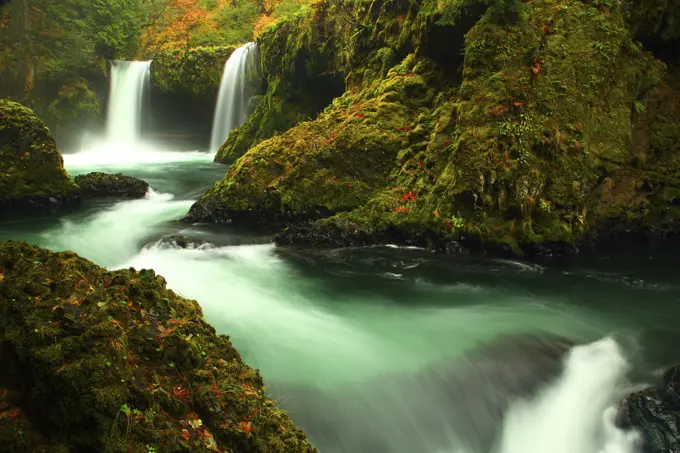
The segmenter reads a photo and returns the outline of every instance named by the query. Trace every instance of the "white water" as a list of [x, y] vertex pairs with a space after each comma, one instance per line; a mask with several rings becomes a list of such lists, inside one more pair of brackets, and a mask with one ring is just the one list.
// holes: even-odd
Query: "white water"
[[231, 130], [241, 125], [246, 120], [247, 107], [251, 92], [251, 88], [248, 82], [249, 72], [256, 69], [258, 55], [256, 43], [251, 42], [235, 50], [225, 64], [214, 115], [210, 148], [211, 152], [216, 152], [226, 140]]
[[213, 154], [197, 151], [169, 151], [157, 148], [152, 144], [145, 143], [140, 141], [124, 144], [114, 141], [104, 141], [85, 138], [81, 150], [76, 153], [63, 155], [65, 166], [71, 174], [75, 174], [92, 171], [118, 171], [138, 168], [144, 165], [159, 165], [175, 163], [206, 162], [212, 162]]
[[151, 61], [117, 61], [111, 61], [111, 74], [110, 93], [107, 118], [107, 137], [109, 141], [124, 144], [134, 143], [138, 141], [141, 133], [141, 124], [143, 97], [149, 82]]
[[[362, 382], [383, 373], [409, 373], [450, 357], [462, 357], [471, 347], [501, 334], [543, 330], [566, 335], [611, 331], [608, 321], [587, 310], [561, 303], [558, 297], [549, 300], [519, 292], [510, 293], [482, 284], [439, 284], [420, 279], [413, 283], [424, 297], [435, 297], [448, 302], [438, 308], [400, 305], [386, 296], [330, 293], [324, 285], [306, 275], [278, 255], [274, 245], [256, 245], [179, 249], [153, 242], [162, 233], [167, 224], [185, 214], [192, 201], [151, 191], [145, 199], [121, 202], [86, 217], [67, 220], [42, 234], [42, 244], [54, 249], [69, 249], [110, 268], [152, 268], [165, 277], [170, 287], [185, 296], [199, 300], [208, 320], [220, 333], [228, 333], [249, 364], [260, 368], [268, 383], [320, 386], [353, 385], [362, 399], [358, 408], [342, 401], [331, 410], [357, 415], [361, 424], [373, 427], [378, 436], [397, 439], [415, 408], [407, 406], [400, 393], [387, 386], [380, 395], [362, 394]], [[573, 349], [566, 359], [566, 370], [559, 380], [527, 401], [514, 402], [501, 428], [502, 438], [494, 453], [636, 453], [637, 434], [620, 431], [613, 424], [614, 407], [625, 389], [628, 364], [616, 343], [609, 338]], [[109, 152], [66, 156], [67, 169], [97, 170], [104, 166], [135, 168], [210, 158], [206, 153], [165, 153], [149, 147], [123, 148], [118, 156], [112, 146]], [[508, 264], [520, 274], [542, 274], [545, 269], [512, 262]], [[422, 453], [450, 451], [429, 443], [426, 431], [422, 433]], [[413, 394], [432, 395], [427, 383], [415, 382], [409, 390]], [[372, 414], [397, 413], [383, 422]], [[437, 417], [446, 417], [446, 411], [432, 408]], [[454, 453], [490, 453], [458, 449]], [[401, 451], [396, 441], [389, 444], [393, 451]], [[403, 275], [408, 266], [392, 273]], [[334, 452], [349, 453], [340, 446]]]
[[624, 432], [614, 426], [615, 406], [627, 388], [626, 375], [629, 365], [616, 342], [609, 337], [587, 345], [574, 347], [568, 355], [564, 373], [556, 383], [530, 401], [517, 402], [511, 409], [505, 420], [499, 453], [637, 453], [640, 437], [634, 432]]

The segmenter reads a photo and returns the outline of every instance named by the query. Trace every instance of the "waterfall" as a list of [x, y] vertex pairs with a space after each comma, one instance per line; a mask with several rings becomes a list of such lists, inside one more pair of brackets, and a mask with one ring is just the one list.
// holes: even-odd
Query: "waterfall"
[[225, 64], [214, 116], [210, 148], [213, 152], [218, 150], [225, 141], [232, 129], [239, 126], [245, 121], [247, 114], [247, 106], [252, 93], [251, 84], [249, 78], [257, 69], [258, 56], [256, 43], [251, 42], [235, 50]]
[[132, 143], [138, 141], [140, 136], [143, 97], [149, 83], [151, 61], [112, 61], [110, 92], [107, 122], [107, 134], [110, 141]]

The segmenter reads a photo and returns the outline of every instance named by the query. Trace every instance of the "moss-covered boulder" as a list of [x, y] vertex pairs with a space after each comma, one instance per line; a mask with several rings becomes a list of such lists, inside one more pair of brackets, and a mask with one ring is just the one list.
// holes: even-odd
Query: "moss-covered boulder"
[[42, 208], [53, 205], [71, 202], [78, 199], [78, 189], [64, 169], [62, 157], [49, 130], [33, 111], [15, 102], [8, 100], [0, 100], [0, 214], [11, 213], [12, 209], [27, 208]]
[[170, 93], [178, 95], [190, 95], [206, 100], [214, 100], [217, 95], [225, 62], [236, 48], [235, 46], [204, 46], [185, 49], [173, 49], [160, 52], [153, 56], [153, 60], [151, 66], [152, 86], [162, 92]]
[[[264, 86], [257, 98], [257, 105], [243, 125], [231, 131], [227, 140], [214, 157], [216, 162], [229, 163], [241, 156], [254, 144], [287, 130], [298, 123], [313, 119], [336, 97], [341, 95], [345, 90], [343, 49], [349, 49], [354, 38], [344, 34], [340, 28], [346, 19], [330, 2], [319, 2], [305, 14], [300, 14], [288, 20], [282, 21], [264, 31], [257, 39], [259, 53], [260, 76]], [[314, 25], [324, 23], [322, 27]]]
[[[472, 20], [461, 9], [454, 23], [445, 14], [425, 8], [428, 3], [362, 2], [351, 13], [356, 20], [347, 57], [353, 63], [346, 67], [348, 90], [314, 121], [302, 123], [283, 134], [257, 144], [235, 162], [227, 175], [194, 204], [187, 218], [191, 221], [315, 221], [281, 236], [280, 241], [367, 242], [416, 239], [424, 245], [457, 242], [515, 253], [550, 253], [574, 250], [579, 243], [610, 231], [642, 230], [660, 235], [679, 230], [680, 132], [679, 85], [664, 63], [643, 49], [633, 38], [627, 9], [594, 3], [559, 0], [516, 2], [512, 15], [491, 7]], [[441, 46], [464, 45], [464, 59], [455, 60], [458, 49]], [[309, 20], [318, 24], [318, 14]]]
[[663, 453], [680, 449], [680, 367], [675, 367], [666, 372], [660, 385], [637, 392], [626, 398], [622, 403], [617, 422], [621, 426], [627, 428], [633, 428], [644, 434], [645, 452], [654, 453]]
[[304, 435], [264, 394], [262, 379], [258, 372], [245, 364], [226, 336], [219, 335], [205, 322], [199, 305], [194, 301], [184, 299], [167, 289], [165, 280], [150, 270], [122, 270], [109, 272], [70, 252], [55, 253], [21, 242], [0, 243], [0, 426], [0, 444], [6, 452], [154, 452], [313, 452]]
[[91, 173], [79, 175], [74, 178], [74, 182], [79, 186], [81, 195], [84, 198], [112, 197], [121, 198], [140, 198], [144, 197], [149, 188], [149, 184], [145, 181], [131, 176], [126, 176], [121, 173], [115, 174], [110, 174], [98, 172], [91, 172]]

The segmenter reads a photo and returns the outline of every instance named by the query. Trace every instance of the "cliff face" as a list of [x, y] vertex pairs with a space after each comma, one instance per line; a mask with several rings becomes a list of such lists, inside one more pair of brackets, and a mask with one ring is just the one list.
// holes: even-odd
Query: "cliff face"
[[150, 270], [125, 270], [109, 272], [70, 252], [54, 253], [20, 242], [0, 243], [0, 369], [0, 442], [3, 451], [14, 452], [28, 451], [61, 453], [70, 451], [133, 452], [314, 452], [301, 431], [265, 396], [259, 372], [245, 365], [227, 337], [217, 334], [204, 320], [198, 303], [180, 297], [167, 289], [164, 279]]
[[64, 170], [63, 160], [49, 131], [43, 122], [29, 109], [17, 103], [6, 100], [0, 100], [0, 213], [6, 213], [9, 209], [26, 208], [42, 208], [57, 204], [75, 201], [78, 197], [77, 187]]
[[[293, 221], [299, 225], [278, 238], [283, 242], [367, 243], [386, 240], [411, 241], [439, 246], [452, 240], [517, 253], [548, 253], [570, 251], [576, 244], [612, 228], [639, 229], [658, 234], [677, 230], [680, 160], [677, 144], [680, 140], [679, 85], [664, 63], [645, 50], [633, 35], [658, 17], [654, 7], [632, 14], [625, 4], [538, 0], [530, 2], [508, 2], [490, 7], [460, 1], [440, 10], [426, 2], [419, 5], [399, 1], [359, 2], [351, 11], [334, 2], [319, 4], [311, 14], [269, 31], [259, 40], [268, 90], [249, 122], [232, 133], [217, 159], [239, 158], [225, 176], [192, 207], [188, 221]], [[312, 88], [328, 74], [344, 74], [346, 91], [314, 119], [277, 134], [295, 121], [291, 111], [314, 112], [302, 100], [323, 101]], [[313, 222], [299, 228], [300, 221]]]
[[235, 46], [214, 46], [212, 47], [196, 47], [185, 50], [177, 49], [163, 51], [153, 56], [153, 60], [151, 65], [152, 85], [161, 92], [195, 97], [208, 101], [212, 101], [217, 97], [224, 64], [234, 50]]

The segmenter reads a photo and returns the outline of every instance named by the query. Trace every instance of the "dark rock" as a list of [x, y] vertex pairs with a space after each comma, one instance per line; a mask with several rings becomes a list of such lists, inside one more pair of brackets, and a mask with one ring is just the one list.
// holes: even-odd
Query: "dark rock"
[[664, 374], [662, 381], [659, 385], [637, 392], [627, 397], [623, 402], [617, 418], [617, 424], [624, 428], [634, 428], [642, 432], [644, 440], [644, 453], [666, 453], [680, 450], [680, 367], [674, 367]]
[[190, 249], [194, 249], [202, 247], [209, 247], [213, 245], [208, 242], [200, 239], [192, 238], [186, 236], [180, 235], [172, 235], [161, 238], [158, 242], [159, 245], [163, 246], [163, 245], [175, 248]]
[[130, 198], [140, 198], [144, 197], [149, 187], [148, 183], [140, 179], [120, 174], [109, 174], [98, 172], [94, 172], [76, 176], [74, 180], [81, 190], [81, 196], [84, 198], [109, 197]]

